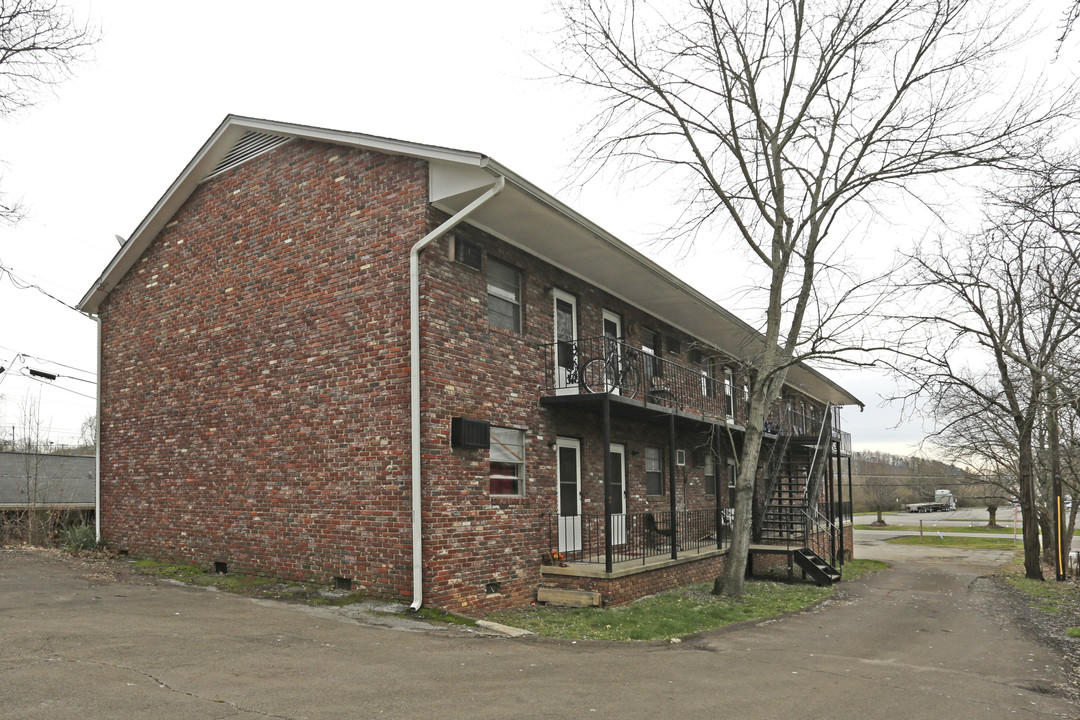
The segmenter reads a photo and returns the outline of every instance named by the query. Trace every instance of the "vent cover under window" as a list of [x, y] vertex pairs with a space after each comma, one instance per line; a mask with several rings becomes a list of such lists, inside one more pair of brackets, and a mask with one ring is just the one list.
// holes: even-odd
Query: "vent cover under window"
[[251, 131], [247, 131], [207, 177], [212, 177], [235, 167], [288, 141], [288, 137]]

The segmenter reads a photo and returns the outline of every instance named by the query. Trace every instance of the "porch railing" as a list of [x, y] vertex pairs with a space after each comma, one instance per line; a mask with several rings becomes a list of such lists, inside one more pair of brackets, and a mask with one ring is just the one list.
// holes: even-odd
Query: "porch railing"
[[548, 389], [558, 394], [586, 394], [610, 392], [625, 397], [715, 418], [737, 417], [739, 411], [737, 393], [726, 384], [722, 368], [718, 366], [711, 373], [698, 368], [689, 367], [646, 352], [614, 338], [602, 336], [577, 340], [552, 343], [542, 346], [547, 357]]
[[[649, 513], [630, 513], [612, 516], [612, 564], [628, 562], [646, 563], [650, 557], [673, 557], [671, 532], [671, 512], [653, 512]], [[559, 553], [565, 563], [606, 564], [605, 516], [601, 514], [569, 516], [551, 515], [548, 524], [548, 558], [553, 553]], [[674, 556], [681, 557], [726, 548], [730, 545], [731, 530], [733, 518], [731, 509], [719, 509], [676, 511]]]

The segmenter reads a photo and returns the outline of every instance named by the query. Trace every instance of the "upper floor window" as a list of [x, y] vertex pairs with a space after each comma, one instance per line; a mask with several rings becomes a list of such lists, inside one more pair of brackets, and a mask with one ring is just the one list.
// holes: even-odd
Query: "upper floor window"
[[663, 495], [662, 453], [659, 447], [645, 447], [645, 460], [646, 470], [645, 474], [646, 492], [647, 495]]
[[522, 495], [524, 487], [524, 430], [491, 426], [490, 431], [489, 469], [490, 494], [495, 495]]
[[724, 375], [725, 406], [727, 418], [734, 418], [734, 388], [733, 373], [730, 368], [724, 368]]
[[515, 332], [521, 332], [521, 274], [518, 269], [489, 257], [487, 265], [488, 316], [491, 325]]
[[714, 359], [699, 354], [699, 364], [701, 379], [702, 396], [710, 398], [715, 398], [717, 393], [717, 383], [714, 376]]
[[661, 348], [661, 337], [659, 333], [645, 328], [642, 332], [642, 339], [643, 369], [645, 377], [661, 377], [663, 373], [662, 363], [659, 359]]
[[481, 260], [482, 254], [480, 248], [476, 245], [463, 240], [456, 236], [451, 236], [451, 255], [454, 260], [475, 270], [481, 270]]

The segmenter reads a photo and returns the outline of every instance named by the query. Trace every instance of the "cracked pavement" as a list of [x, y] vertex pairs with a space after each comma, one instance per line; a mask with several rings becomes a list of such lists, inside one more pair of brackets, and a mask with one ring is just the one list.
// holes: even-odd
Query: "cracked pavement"
[[935, 551], [931, 557], [870, 542], [856, 548], [861, 558], [889, 554], [893, 569], [849, 584], [843, 593], [810, 610], [779, 619], [691, 636], [680, 643], [593, 643], [484, 636], [455, 629], [426, 630], [414, 623], [374, 625], [375, 618], [263, 601], [198, 588], [127, 578], [45, 551], [0, 550], [0, 715], [7, 720], [84, 717], [99, 718], [495, 718], [636, 717], [843, 718], [1074, 718], [1080, 710], [1058, 690], [1066, 679], [1060, 658], [1021, 633], [987, 577], [1002, 559], [996, 551]]

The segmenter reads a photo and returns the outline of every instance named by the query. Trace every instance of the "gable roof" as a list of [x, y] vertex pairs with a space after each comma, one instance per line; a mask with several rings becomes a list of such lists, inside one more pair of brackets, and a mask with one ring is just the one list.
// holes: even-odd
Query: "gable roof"
[[[478, 197], [502, 175], [506, 180], [505, 189], [470, 215], [467, 222], [587, 282], [685, 332], [739, 358], [756, 354], [765, 341], [756, 329], [566, 205], [491, 158], [478, 153], [402, 141], [377, 136], [229, 115], [208, 139], [136, 229], [79, 303], [80, 311], [96, 315], [100, 305], [201, 182], [291, 140], [302, 139], [422, 159], [429, 164], [429, 202], [452, 216]], [[843, 405], [862, 404], [860, 400], [817, 371], [802, 363], [789, 369], [788, 383], [818, 400]]]

